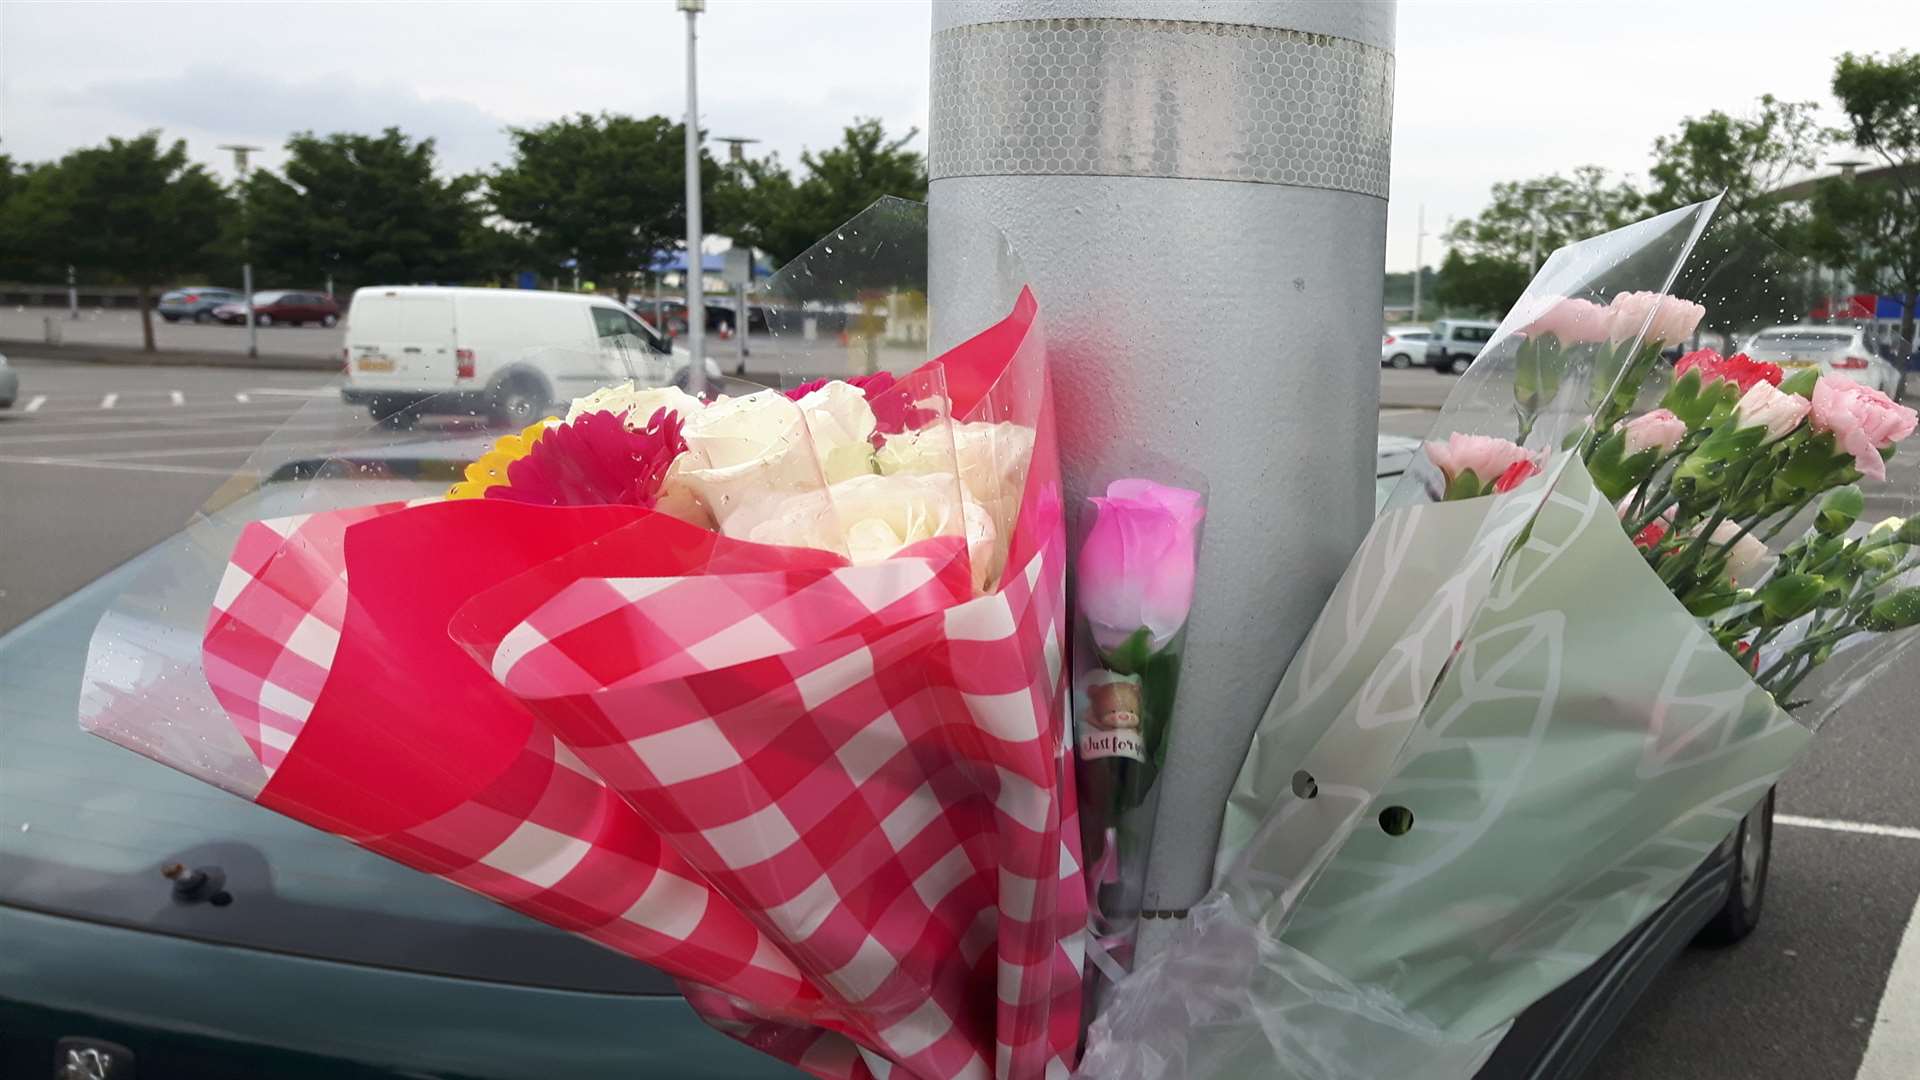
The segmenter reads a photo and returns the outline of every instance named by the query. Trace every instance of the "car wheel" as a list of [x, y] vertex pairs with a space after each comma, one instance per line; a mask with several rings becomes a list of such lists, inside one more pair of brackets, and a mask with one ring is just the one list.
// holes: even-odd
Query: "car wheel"
[[178, 321], [180, 317], [176, 315], [171, 315], [163, 314], [162, 316], [163, 320], [169, 323], [173, 323]]
[[322, 317], [321, 324], [323, 327], [330, 328], [334, 327], [338, 321], [337, 316], [329, 314]]
[[210, 314], [205, 311], [199, 311], [194, 314], [193, 319], [196, 324], [205, 324], [211, 320]]
[[548, 404], [544, 390], [528, 378], [516, 377], [501, 385], [495, 393], [491, 414], [497, 424], [511, 428], [524, 428], [546, 413]]
[[1404, 370], [1410, 368], [1412, 364], [1412, 360], [1409, 354], [1399, 353], [1391, 356], [1390, 363], [1393, 368]]
[[1729, 894], [1723, 907], [1701, 930], [1696, 940], [1703, 944], [1723, 946], [1734, 944], [1748, 937], [1759, 925], [1770, 867], [1776, 793], [1770, 788], [1765, 797], [1741, 822], [1734, 835], [1733, 859], [1729, 868]]
[[1453, 357], [1449, 370], [1452, 374], [1459, 375], [1464, 374], [1471, 365], [1473, 358], [1463, 354]]
[[255, 319], [256, 326], [269, 326], [273, 325], [273, 320], [272, 316], [261, 313], [257, 313]]

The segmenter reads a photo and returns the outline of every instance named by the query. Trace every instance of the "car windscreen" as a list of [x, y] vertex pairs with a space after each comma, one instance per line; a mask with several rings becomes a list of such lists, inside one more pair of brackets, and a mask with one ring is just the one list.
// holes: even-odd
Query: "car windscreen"
[[1854, 336], [1851, 331], [1807, 330], [1788, 332], [1762, 332], [1750, 343], [1746, 351], [1755, 360], [1774, 363], [1801, 361], [1838, 356], [1845, 353]]
[[256, 307], [277, 302], [288, 296], [285, 292], [276, 291], [270, 292], [258, 292], [254, 294], [253, 301]]
[[[424, 873], [408, 868], [87, 733], [76, 722], [76, 699], [97, 625], [130, 645], [127, 662], [150, 665], [170, 656], [197, 656], [206, 605], [178, 570], [183, 533], [93, 581], [0, 638], [0, 884], [0, 904], [243, 947], [452, 976], [590, 991], [663, 994], [677, 992], [665, 975]], [[366, 414], [335, 398], [310, 401], [268, 440], [286, 449], [285, 459], [229, 482], [193, 526], [215, 582], [233, 541], [224, 523], [439, 493], [493, 436], [475, 423], [446, 420], [403, 435], [369, 430]], [[180, 899], [163, 870], [174, 863], [210, 878], [199, 899]], [[122, 593], [154, 590], [156, 574], [165, 605], [128, 606]], [[303, 447], [346, 440], [353, 456], [317, 458]], [[154, 688], [156, 709], [172, 683]]]

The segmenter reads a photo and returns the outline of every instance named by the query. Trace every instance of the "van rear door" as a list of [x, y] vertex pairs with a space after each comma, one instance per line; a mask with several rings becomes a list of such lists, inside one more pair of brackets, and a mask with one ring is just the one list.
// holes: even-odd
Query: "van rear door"
[[354, 384], [382, 388], [441, 391], [454, 389], [456, 382], [454, 305], [450, 295], [394, 291], [357, 294], [349, 313], [347, 339], [350, 363], [350, 379]]

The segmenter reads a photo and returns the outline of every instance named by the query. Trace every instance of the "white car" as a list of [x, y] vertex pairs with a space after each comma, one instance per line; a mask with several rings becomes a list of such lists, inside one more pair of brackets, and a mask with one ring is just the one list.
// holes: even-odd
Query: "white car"
[[[348, 381], [341, 391], [346, 402], [363, 405], [384, 425], [403, 427], [425, 414], [486, 416], [503, 425], [522, 426], [601, 386], [630, 379], [646, 387], [686, 382], [688, 353], [672, 349], [656, 330], [612, 299], [592, 295], [528, 290], [426, 286], [374, 286], [356, 290], [349, 308], [344, 353]], [[718, 364], [710, 359], [704, 364], [710, 380], [720, 380]]]
[[1424, 360], [1426, 345], [1431, 336], [1431, 329], [1427, 325], [1388, 327], [1383, 336], [1381, 355], [1381, 367], [1389, 366], [1400, 369], [1410, 368], [1419, 359]]
[[1821, 371], [1848, 378], [1892, 396], [1898, 391], [1899, 373], [1894, 366], [1878, 356], [1867, 342], [1861, 329], [1842, 325], [1793, 325], [1769, 327], [1750, 337], [1739, 350], [1755, 360], [1779, 365], [1791, 374], [1795, 369], [1817, 368]]

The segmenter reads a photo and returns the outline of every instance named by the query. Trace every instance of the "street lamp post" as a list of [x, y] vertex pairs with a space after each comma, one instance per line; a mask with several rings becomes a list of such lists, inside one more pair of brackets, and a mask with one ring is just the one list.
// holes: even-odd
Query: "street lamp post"
[[929, 285], [934, 353], [1007, 314], [969, 222], [991, 222], [1018, 253], [1043, 313], [1068, 505], [1114, 476], [1205, 477], [1212, 490], [1180, 683], [1180, 722], [1170, 734], [1141, 906], [1160, 916], [1143, 920], [1136, 958], [1146, 959], [1211, 884], [1223, 804], [1288, 657], [1306, 633], [1372, 519], [1379, 378], [1372, 362], [1380, 328], [1392, 111], [1394, 4], [1360, 0], [936, 0], [933, 10], [929, 152]]
[[1411, 319], [1415, 324], [1420, 321], [1422, 302], [1422, 281], [1424, 269], [1423, 264], [1422, 247], [1425, 234], [1424, 225], [1424, 204], [1420, 204], [1417, 213], [1415, 262]]
[[685, 148], [687, 249], [686, 294], [689, 363], [687, 392], [698, 396], [705, 390], [704, 335], [705, 313], [702, 246], [703, 236], [701, 200], [700, 153], [701, 140], [697, 101], [697, 16], [705, 10], [705, 0], [677, 0], [678, 9], [686, 14], [686, 95]]
[[[754, 253], [749, 246], [747, 253], [747, 262], [745, 279], [736, 283], [737, 303], [734, 329], [737, 340], [737, 359], [736, 374], [745, 375], [749, 348], [748, 337], [750, 329], [749, 293], [754, 273]], [[730, 169], [742, 167], [745, 161], [745, 146], [761, 140], [749, 137], [734, 136], [718, 138], [728, 146], [728, 160]]]
[[261, 149], [260, 147], [236, 144], [225, 144], [219, 148], [233, 151], [239, 180], [239, 194], [243, 255], [243, 288], [248, 339], [248, 358], [257, 358], [257, 331], [250, 246], [250, 230], [247, 183], [250, 153]]
[[1530, 276], [1538, 272], [1539, 264], [1538, 248], [1539, 244], [1539, 218], [1537, 202], [1537, 196], [1548, 192], [1552, 189], [1542, 186], [1529, 186], [1522, 189], [1527, 198], [1527, 211], [1529, 226], [1529, 272]]
[[76, 267], [70, 263], [67, 267], [67, 294], [69, 310], [69, 321], [78, 321]]

